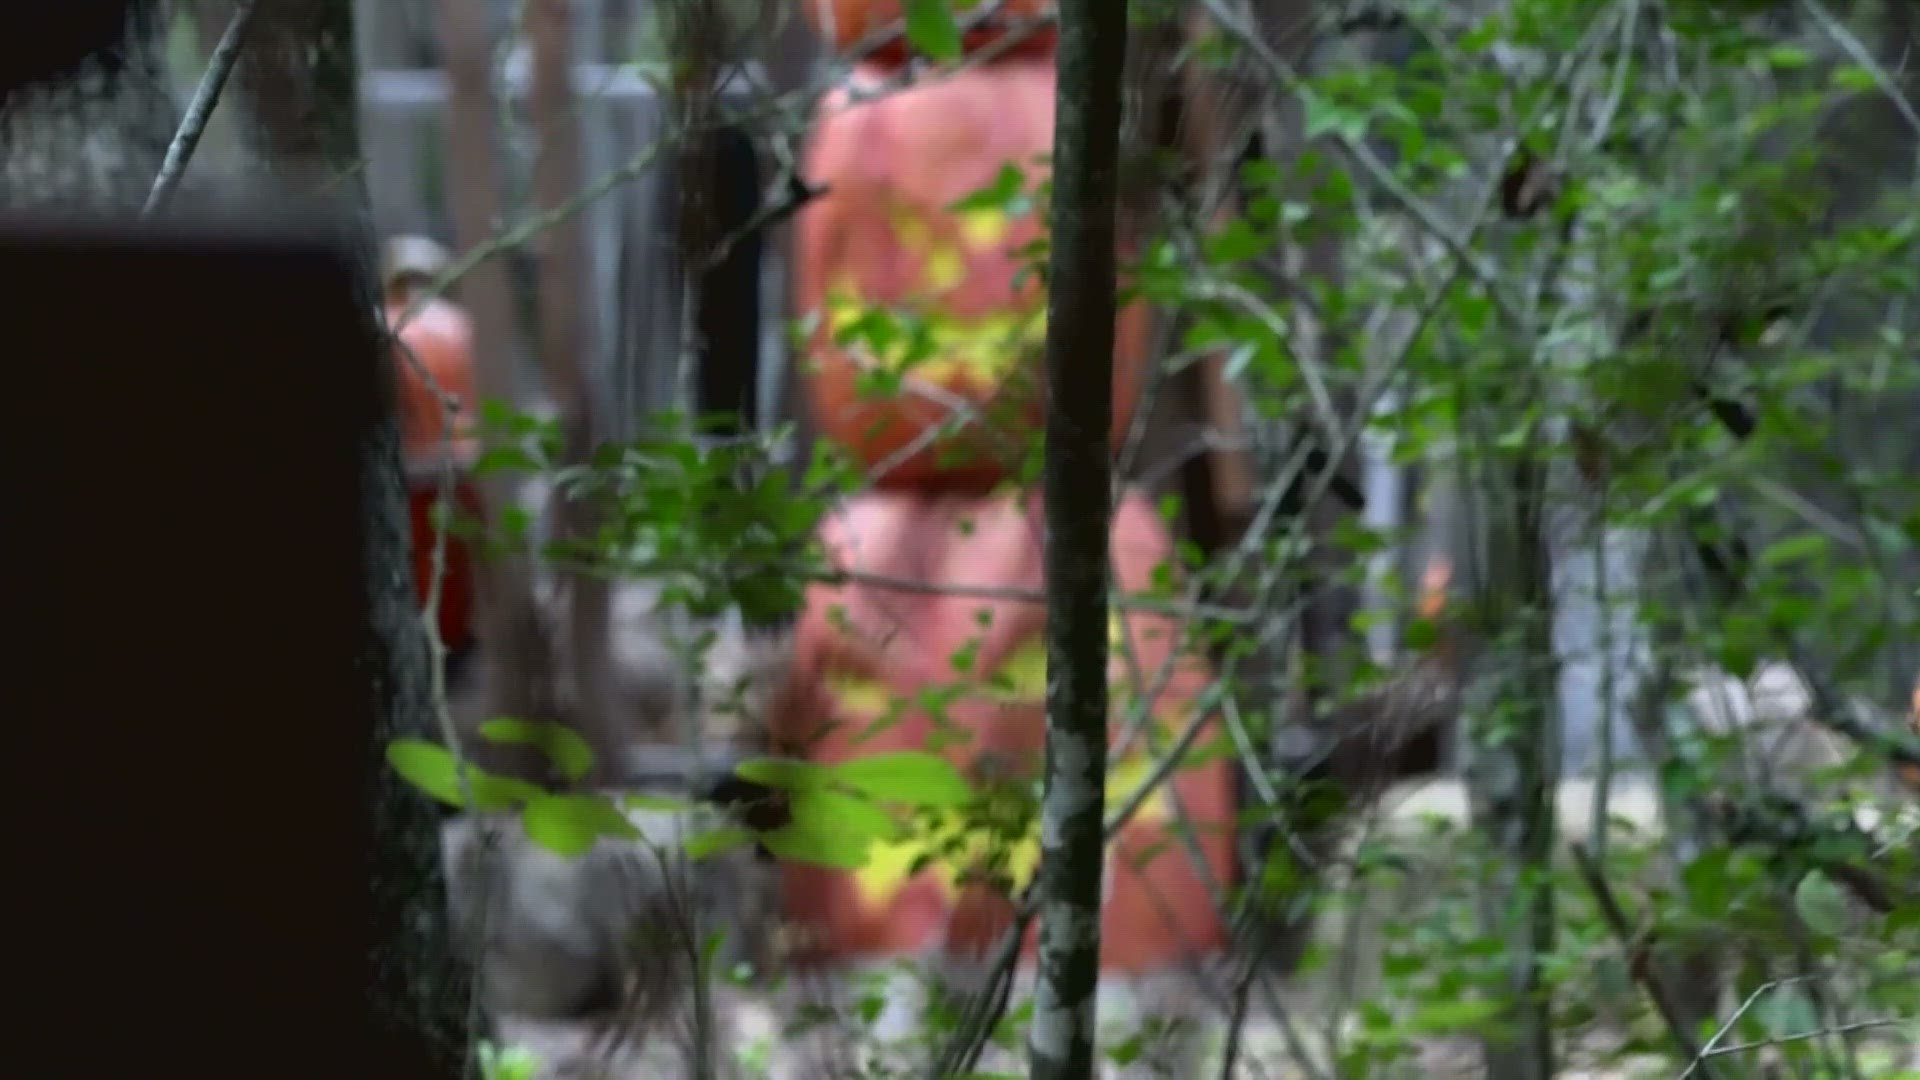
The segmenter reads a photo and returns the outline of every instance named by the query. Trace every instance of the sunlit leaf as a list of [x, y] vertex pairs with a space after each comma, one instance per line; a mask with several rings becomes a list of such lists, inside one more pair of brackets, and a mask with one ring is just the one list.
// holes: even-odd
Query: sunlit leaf
[[503, 717], [487, 721], [479, 728], [482, 736], [497, 743], [527, 746], [540, 750], [569, 782], [578, 781], [591, 770], [594, 760], [592, 748], [578, 733], [563, 725], [552, 722], [538, 722]]
[[637, 839], [641, 834], [612, 801], [602, 795], [546, 795], [529, 803], [523, 813], [523, 821], [529, 839], [555, 853], [568, 858], [584, 854], [602, 837]]
[[915, 807], [949, 807], [963, 804], [973, 797], [972, 789], [958, 769], [945, 758], [918, 750], [876, 754], [851, 760], [832, 767], [832, 777], [835, 782], [879, 802], [902, 804]]
[[451, 752], [440, 744], [418, 739], [397, 739], [388, 746], [386, 757], [390, 766], [411, 785], [438, 801], [457, 808], [466, 807], [466, 793], [460, 779], [463, 772], [477, 809], [484, 810], [509, 809], [545, 795], [537, 785], [511, 778], [493, 776], [468, 761], [462, 770], [456, 770]]
[[706, 859], [754, 842], [756, 838], [752, 832], [738, 828], [720, 828], [692, 835], [684, 841], [683, 848], [688, 857], [696, 861]]

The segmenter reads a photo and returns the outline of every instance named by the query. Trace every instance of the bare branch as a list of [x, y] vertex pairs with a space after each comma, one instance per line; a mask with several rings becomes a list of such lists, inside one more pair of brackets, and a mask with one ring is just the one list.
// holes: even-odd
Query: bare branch
[[142, 210], [142, 216], [151, 216], [160, 210], [176, 188], [200, 140], [240, 55], [258, 0], [240, 0], [216, 47], [177, 132], [169, 145], [165, 158]]

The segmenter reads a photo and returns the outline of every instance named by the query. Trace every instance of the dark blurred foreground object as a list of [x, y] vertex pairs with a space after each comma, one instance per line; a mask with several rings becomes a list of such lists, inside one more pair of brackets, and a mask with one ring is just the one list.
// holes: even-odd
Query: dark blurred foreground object
[[120, 40], [135, 9], [155, 7], [153, 0], [88, 0], [78, 3], [36, 5], [8, 4], [0, 16], [0, 94], [65, 76], [89, 58], [108, 49]]
[[186, 1053], [203, 1076], [458, 1076], [465, 1047], [465, 985], [447, 947], [437, 855], [438, 814], [383, 766], [383, 746], [396, 734], [424, 733], [426, 658], [413, 601], [389, 359], [380, 349], [372, 268], [352, 249], [350, 228], [281, 210], [269, 221], [227, 205], [218, 224], [186, 218], [159, 224], [0, 217], [0, 288], [12, 374], [5, 407], [7, 609], [25, 649], [10, 664], [11, 780], [15, 941], [27, 950], [10, 968], [27, 993], [10, 1018], [24, 1030], [86, 1032], [57, 1042], [52, 1075], [141, 1075]]

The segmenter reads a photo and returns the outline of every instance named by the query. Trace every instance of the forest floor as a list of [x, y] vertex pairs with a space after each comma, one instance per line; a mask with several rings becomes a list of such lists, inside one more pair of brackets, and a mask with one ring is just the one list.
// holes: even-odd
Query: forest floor
[[[609, 1046], [605, 1027], [594, 1023], [510, 1020], [501, 1023], [504, 1041], [533, 1051], [545, 1065], [540, 1080], [650, 1080], [694, 1075], [684, 1050], [685, 1038], [667, 1035], [624, 1046]], [[824, 1067], [783, 1040], [782, 1028], [792, 1020], [792, 1007], [771, 995], [722, 989], [716, 1003], [727, 1032], [721, 1042], [727, 1054], [716, 1075], [727, 1080], [845, 1080], [920, 1075], [917, 1071], [872, 1069], [873, 1048], [853, 1049], [834, 1060], [869, 1059], [868, 1070]], [[1180, 1064], [1137, 1063], [1125, 1069], [1104, 1062], [1103, 1080], [1190, 1080], [1201, 1077], [1229, 1080], [1322, 1080], [1333, 1075], [1322, 1062], [1310, 1070], [1289, 1050], [1283, 1027], [1270, 1016], [1249, 1018], [1243, 1030], [1240, 1054], [1230, 1077], [1222, 1075], [1219, 1025], [1198, 1056]], [[1673, 1055], [1625, 1050], [1618, 1036], [1591, 1031], [1560, 1050], [1564, 1058], [1556, 1075], [1564, 1080], [1673, 1080], [1684, 1068]], [[1400, 1060], [1346, 1068], [1340, 1075], [1397, 1080], [1468, 1080], [1485, 1075], [1477, 1042], [1454, 1037], [1421, 1040]], [[1920, 1076], [1920, 1023], [1906, 1025], [1903, 1039], [1861, 1044], [1862, 1075], [1877, 1078]], [[1750, 1077], [1794, 1075], [1775, 1064], [1776, 1051], [1721, 1060], [1720, 1075]], [[974, 1077], [1025, 1076], [1024, 1054], [993, 1048], [981, 1059]]]

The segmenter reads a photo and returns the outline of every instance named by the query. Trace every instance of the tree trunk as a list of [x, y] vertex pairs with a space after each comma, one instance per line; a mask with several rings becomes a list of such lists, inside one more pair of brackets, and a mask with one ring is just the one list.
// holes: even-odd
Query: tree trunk
[[[576, 215], [547, 231], [538, 268], [539, 345], [546, 385], [560, 409], [568, 465], [586, 464], [601, 433], [587, 365], [597, 351], [594, 327], [582, 302], [589, 295], [584, 217]], [[581, 131], [572, 81], [572, 24], [568, 0], [532, 0], [525, 9], [526, 33], [533, 53], [530, 112], [540, 142], [532, 179], [534, 200], [541, 211], [563, 205], [583, 187]], [[616, 756], [628, 737], [613, 712], [610, 590], [603, 577], [578, 572], [568, 577], [567, 675], [573, 686], [574, 723], [597, 752], [596, 763], [602, 780], [612, 777], [620, 764]], [[551, 506], [567, 536], [576, 539], [590, 537], [596, 525], [582, 505]]]
[[[45, 77], [29, 85], [0, 88], [0, 208], [77, 208], [138, 210], [159, 171], [179, 118], [165, 63], [165, 5], [155, 0], [127, 3], [117, 39], [85, 55], [72, 57], [65, 69], [41, 71]], [[22, 20], [9, 18], [0, 31], [9, 35], [32, 35]], [[63, 25], [81, 21], [65, 16]]]
[[1049, 272], [1044, 491], [1047, 524], [1044, 563], [1048, 589], [1046, 770], [1041, 829], [1043, 856], [1039, 882], [1039, 969], [1029, 1046], [1034, 1080], [1076, 1080], [1093, 1076], [1103, 882], [1108, 696], [1108, 566], [1112, 494], [1109, 438], [1116, 295], [1119, 136], [1128, 27], [1128, 6], [1100, 0], [1064, 0], [1061, 9]]
[[1546, 1080], [1553, 1075], [1553, 1027], [1543, 959], [1551, 950], [1556, 930], [1553, 885], [1548, 873], [1557, 830], [1555, 792], [1558, 775], [1555, 696], [1558, 677], [1553, 638], [1553, 593], [1545, 507], [1545, 468], [1536, 460], [1541, 448], [1527, 447], [1514, 456], [1468, 463], [1482, 473], [1480, 489], [1488, 507], [1486, 558], [1472, 578], [1481, 584], [1475, 603], [1483, 640], [1496, 631], [1505, 638], [1480, 651], [1468, 688], [1466, 766], [1475, 828], [1488, 839], [1491, 862], [1479, 893], [1481, 934], [1503, 941], [1508, 974], [1504, 1033], [1484, 1040], [1485, 1074], [1493, 1080]]
[[[495, 104], [491, 78], [494, 45], [485, 0], [436, 0], [448, 77], [447, 121], [449, 194], [457, 246], [467, 252], [494, 236], [501, 216]], [[555, 720], [561, 717], [550, 634], [535, 600], [533, 566], [527, 553], [502, 551], [483, 562], [480, 583], [481, 646], [487, 654], [488, 705], [492, 713], [533, 720]], [[522, 399], [515, 355], [515, 309], [506, 267], [499, 258], [490, 258], [473, 267], [460, 281], [461, 297], [473, 320], [476, 378], [481, 398], [515, 405]], [[472, 748], [481, 763], [524, 776], [549, 779], [543, 757], [484, 743]], [[488, 481], [486, 495], [490, 507], [503, 508], [518, 505], [518, 484], [501, 475]], [[594, 745], [598, 761], [613, 756], [615, 747]]]
[[[471, 970], [448, 936], [438, 808], [385, 764], [385, 748], [396, 737], [434, 737], [429, 654], [416, 604], [398, 426], [390, 400], [383, 420], [371, 429], [360, 454], [368, 520], [368, 599], [379, 648], [365, 662], [379, 723], [368, 751], [369, 811], [373, 816], [372, 893], [381, 946], [373, 958], [369, 1004], [375, 1029], [395, 1046], [429, 1045], [432, 1060], [419, 1063], [436, 1077], [470, 1075], [473, 1025]], [[366, 196], [357, 170], [360, 159], [356, 57], [352, 0], [282, 0], [259, 11], [237, 74], [252, 113], [243, 136], [266, 180], [291, 196], [331, 203], [351, 233], [344, 239], [359, 256], [360, 287], [370, 340], [384, 341]]]

